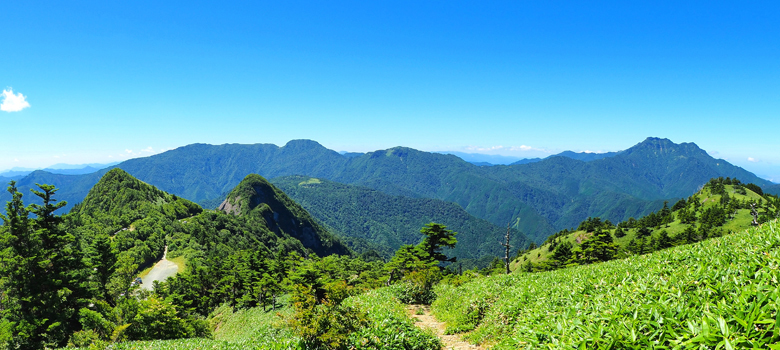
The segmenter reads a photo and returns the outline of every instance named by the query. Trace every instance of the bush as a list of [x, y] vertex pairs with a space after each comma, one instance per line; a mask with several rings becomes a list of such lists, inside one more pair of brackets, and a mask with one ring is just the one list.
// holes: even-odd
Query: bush
[[208, 324], [205, 321], [196, 319], [183, 319], [178, 315], [175, 307], [170, 303], [164, 300], [153, 297], [142, 301], [139, 304], [138, 312], [132, 320], [131, 325], [127, 331], [128, 339], [135, 340], [174, 339], [192, 337], [199, 337], [210, 336]]
[[436, 294], [432, 288], [441, 278], [441, 274], [436, 267], [427, 269], [415, 271], [408, 273], [403, 279], [395, 288], [396, 296], [401, 303], [412, 304], [423, 304], [430, 305], [436, 298]]
[[296, 335], [300, 337], [305, 348], [312, 348], [317, 349], [321, 348], [342, 349], [347, 347], [348, 339], [350, 335], [368, 323], [366, 314], [357, 308], [341, 304], [343, 300], [350, 294], [345, 282], [341, 281], [329, 286], [326, 297], [322, 302], [318, 302], [315, 292], [312, 288], [304, 285], [296, 285], [292, 298], [294, 312], [288, 322]]

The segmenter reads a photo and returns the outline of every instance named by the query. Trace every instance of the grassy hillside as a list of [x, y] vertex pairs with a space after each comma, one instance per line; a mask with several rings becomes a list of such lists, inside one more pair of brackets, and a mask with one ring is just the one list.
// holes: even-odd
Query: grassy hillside
[[[306, 349], [305, 345], [289, 328], [288, 324], [293, 312], [286, 297], [283, 301], [284, 306], [274, 311], [259, 307], [247, 309], [235, 309], [227, 305], [220, 306], [209, 316], [208, 321], [212, 331], [213, 339], [199, 338], [170, 340], [136, 341], [112, 344], [112, 349], [182, 350], [199, 349], [239, 350], [248, 349]], [[424, 350], [441, 349], [441, 343], [433, 334], [415, 327], [403, 304], [399, 303], [389, 288], [383, 288], [346, 299], [345, 304], [355, 308], [360, 313], [367, 315], [367, 323], [348, 338], [352, 348], [367, 349], [395, 349]]]
[[780, 341], [780, 308], [776, 301], [780, 295], [777, 281], [780, 277], [780, 227], [774, 221], [740, 233], [643, 255], [597, 264], [539, 273], [520, 273], [482, 278], [460, 286], [441, 285], [436, 291], [439, 296], [432, 306], [435, 316], [447, 323], [450, 332], [467, 332], [467, 338], [474, 342], [491, 345], [493, 349], [543, 348], [560, 349], [580, 348], [597, 349], [620, 348], [638, 349], [659, 348], [771, 348]]
[[[466, 269], [476, 265], [484, 267], [496, 256], [503, 254], [503, 247], [496, 242], [503, 241], [506, 229], [470, 215], [458, 205], [435, 199], [394, 196], [364, 187], [341, 184], [325, 180], [301, 176], [289, 176], [270, 180], [323, 223], [341, 234], [357, 252], [361, 253], [370, 249], [376, 249], [387, 259], [403, 244], [417, 245], [422, 238], [419, 231], [426, 223], [435, 222], [446, 225], [449, 229], [457, 232], [458, 245], [448, 255], [457, 257]], [[526, 247], [530, 242], [523, 234], [513, 229], [511, 244], [516, 248]], [[475, 262], [482, 257], [482, 262]]]
[[[669, 215], [667, 220], [660, 219], [661, 211], [652, 214], [652, 219], [647, 217], [636, 220], [631, 219], [616, 225], [605, 224], [597, 229], [607, 233], [613, 237], [618, 249], [617, 257], [623, 257], [633, 254], [640, 254], [658, 249], [660, 245], [670, 246], [683, 244], [702, 239], [740, 231], [751, 227], [752, 218], [749, 203], [756, 203], [760, 221], [777, 217], [780, 205], [775, 198], [769, 197], [765, 198], [742, 185], [723, 185], [722, 190], [714, 189], [711, 183], [686, 200], [682, 200], [669, 209]], [[554, 252], [560, 245], [569, 244], [575, 248], [593, 235], [593, 228], [583, 229], [588, 224], [584, 221], [578, 229], [571, 232], [564, 231], [552, 236], [540, 247], [523, 252], [514, 260], [513, 267], [518, 268], [523, 264], [527, 270], [532, 263], [535, 270], [549, 268]], [[720, 212], [721, 221], [714, 225], [701, 222], [715, 212]]]

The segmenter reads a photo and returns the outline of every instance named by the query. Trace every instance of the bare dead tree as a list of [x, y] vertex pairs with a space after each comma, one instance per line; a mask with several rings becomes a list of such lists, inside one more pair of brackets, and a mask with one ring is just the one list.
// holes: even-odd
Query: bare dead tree
[[755, 203], [751, 203], [751, 214], [753, 218], [752, 225], [756, 226], [759, 224], [757, 220], [758, 220], [758, 213], [755, 207]]
[[[505, 258], [504, 256], [505, 268], [506, 274], [510, 274], [510, 260], [509, 256], [510, 250], [513, 247], [509, 244], [510, 240], [510, 232], [511, 222], [508, 224], [504, 243], [499, 242], [501, 245], [505, 247]], [[519, 222], [519, 217], [518, 219], [518, 224]]]

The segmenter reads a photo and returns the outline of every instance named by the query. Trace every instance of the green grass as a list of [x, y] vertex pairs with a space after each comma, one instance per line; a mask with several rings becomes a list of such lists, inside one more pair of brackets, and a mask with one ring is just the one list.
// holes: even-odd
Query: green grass
[[168, 260], [176, 264], [178, 268], [177, 274], [178, 273], [182, 273], [186, 271], [186, 266], [187, 268], [185, 256], [181, 255], [181, 256], [174, 257], [172, 258], [168, 258]]
[[[186, 339], [159, 341], [137, 341], [112, 344], [110, 349], [131, 350], [228, 349], [303, 349], [299, 338], [286, 327], [286, 319], [294, 312], [287, 304], [290, 298], [286, 296], [279, 300], [284, 307], [265, 311], [261, 307], [242, 310], [236, 310], [227, 305], [221, 306], [210, 315], [209, 321], [213, 329], [213, 339]], [[442, 345], [438, 338], [429, 331], [424, 331], [416, 327], [406, 311], [405, 306], [396, 299], [392, 288], [381, 288], [344, 300], [348, 305], [356, 307], [367, 314], [368, 322], [367, 326], [350, 335], [350, 349], [404, 349], [417, 350], [440, 349]]]
[[628, 348], [642, 349], [649, 348], [779, 348], [780, 336], [780, 231], [776, 221], [744, 232], [625, 259], [540, 273], [523, 273], [482, 278], [458, 287], [442, 285], [437, 288], [438, 298], [433, 305], [433, 311], [439, 320], [446, 322], [450, 331], [471, 331], [465, 337], [474, 342], [493, 345], [493, 349], [544, 348], [580, 348], [595, 349]]
[[[727, 221], [720, 229], [724, 235], [735, 232], [739, 232], [751, 227], [752, 217], [749, 209], [739, 209], [734, 218]], [[549, 245], [546, 244], [527, 252], [517, 257], [511, 264], [512, 270], [529, 261], [536, 263], [545, 261], [553, 254], [549, 249]], [[673, 222], [651, 231], [651, 237], [659, 238], [661, 230], [666, 230], [670, 237], [674, 237], [678, 235], [691, 225], [681, 223], [678, 219]], [[745, 195], [737, 193], [732, 185], [726, 185], [725, 188], [730, 198], [742, 201], [747, 200], [764, 203], [766, 200], [754, 192], [747, 190]], [[700, 211], [714, 206], [720, 202], [721, 195], [714, 195], [706, 188], [697, 193], [699, 200], [702, 204]], [[636, 237], [638, 229], [630, 229], [625, 231], [625, 236], [614, 240], [618, 245], [620, 250], [624, 252], [630, 241]], [[575, 231], [563, 237], [559, 238], [560, 242], [567, 241], [576, 246], [578, 237], [583, 240], [590, 236], [584, 231]], [[614, 229], [611, 232], [614, 238]], [[694, 224], [694, 228], [698, 225], [699, 224]]]
[[235, 310], [228, 305], [224, 305], [213, 312], [209, 320], [214, 330], [214, 339], [231, 343], [250, 344], [260, 344], [267, 342], [285, 344], [297, 343], [298, 339], [290, 332], [284, 328], [284, 318], [291, 314], [292, 310], [287, 304], [289, 297], [285, 296], [278, 301], [284, 306], [274, 311], [269, 308], [264, 311], [262, 307], [240, 310]]

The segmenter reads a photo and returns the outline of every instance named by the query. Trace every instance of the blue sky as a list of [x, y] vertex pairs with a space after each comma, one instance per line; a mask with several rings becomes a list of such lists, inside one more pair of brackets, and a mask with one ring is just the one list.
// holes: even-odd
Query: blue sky
[[30, 104], [18, 111], [0, 111], [0, 169], [15, 167], [43, 167], [57, 163], [104, 163], [151, 154], [192, 143], [285, 143], [292, 139], [312, 139], [338, 151], [368, 151], [402, 145], [428, 151], [457, 151], [535, 157], [563, 151], [613, 151], [625, 149], [651, 136], [668, 138], [675, 142], [694, 142], [716, 156], [780, 183], [780, 3], [774, 1], [736, 2], [567, 2], [401, 1], [147, 2], [28, 1], [4, 3], [0, 18], [5, 33], [0, 44], [0, 86], [13, 99]]

